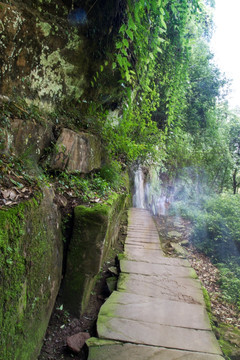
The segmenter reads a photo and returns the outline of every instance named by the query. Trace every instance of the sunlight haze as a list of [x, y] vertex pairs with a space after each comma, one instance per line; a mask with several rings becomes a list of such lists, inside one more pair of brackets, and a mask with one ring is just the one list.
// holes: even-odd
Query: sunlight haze
[[215, 55], [215, 60], [221, 71], [225, 73], [227, 78], [232, 79], [231, 92], [228, 97], [230, 107], [240, 106], [240, 30], [240, 21], [239, 17], [240, 11], [240, 0], [215, 0], [214, 20], [216, 29], [211, 42], [211, 47]]

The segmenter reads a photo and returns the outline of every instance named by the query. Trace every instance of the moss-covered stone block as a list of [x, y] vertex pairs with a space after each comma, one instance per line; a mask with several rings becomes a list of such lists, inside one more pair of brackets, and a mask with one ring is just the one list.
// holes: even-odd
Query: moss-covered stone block
[[54, 138], [51, 123], [40, 124], [32, 120], [24, 120], [16, 118], [11, 122], [11, 128], [12, 148], [15, 154], [23, 160], [26, 166], [32, 168], [36, 167], [38, 161], [43, 154], [45, 149], [50, 146], [51, 142]]
[[75, 208], [74, 215], [74, 223], [73, 236], [70, 244], [67, 262], [67, 269], [64, 283], [64, 293], [63, 293], [65, 305], [73, 314], [77, 315], [85, 309], [97, 277], [106, 258], [118, 235], [120, 220], [125, 206], [126, 198], [126, 194], [118, 194], [114, 193], [111, 197], [105, 204], [97, 204], [93, 207], [79, 206]]
[[0, 342], [0, 358], [11, 360], [32, 360], [37, 358], [59, 288], [61, 279], [62, 257], [62, 245], [60, 229], [60, 219], [57, 209], [53, 203], [53, 194], [48, 188], [42, 195], [13, 207], [0, 210], [0, 327], [1, 331]]

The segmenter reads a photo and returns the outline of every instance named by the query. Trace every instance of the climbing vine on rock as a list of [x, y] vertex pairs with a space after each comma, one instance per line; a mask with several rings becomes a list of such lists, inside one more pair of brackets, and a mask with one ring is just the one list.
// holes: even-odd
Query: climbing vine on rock
[[[123, 106], [123, 115], [119, 121], [118, 126], [114, 127], [113, 143], [110, 151], [117, 154], [122, 153], [124, 157], [132, 160], [139, 158], [156, 157], [159, 149], [163, 149], [166, 135], [172, 124], [179, 120], [178, 114], [182, 112], [186, 102], [185, 95], [187, 86], [189, 57], [194, 41], [206, 15], [204, 9], [199, 1], [183, 1], [153, 0], [149, 1], [141, 0], [137, 1], [127, 0], [127, 10], [124, 22], [120, 28], [118, 38], [116, 42], [116, 50], [112, 64], [113, 71], [119, 71], [121, 75], [120, 85], [125, 93], [125, 100]], [[107, 137], [112, 127], [108, 124]]]

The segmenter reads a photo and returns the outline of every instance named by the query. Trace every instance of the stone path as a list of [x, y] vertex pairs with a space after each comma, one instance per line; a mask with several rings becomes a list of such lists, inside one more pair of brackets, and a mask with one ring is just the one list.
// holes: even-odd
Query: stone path
[[118, 283], [118, 287], [104, 304], [100, 311], [97, 323], [98, 339], [93, 338], [88, 340], [89, 352], [88, 360], [177, 360], [181, 359], [194, 360], [223, 360], [221, 350], [211, 328], [205, 307], [200, 283], [194, 271], [186, 260], [165, 257], [161, 249], [158, 233], [151, 215], [147, 210], [139, 209], [130, 209], [129, 216], [128, 234], [125, 245], [125, 258], [120, 261], [121, 274]]

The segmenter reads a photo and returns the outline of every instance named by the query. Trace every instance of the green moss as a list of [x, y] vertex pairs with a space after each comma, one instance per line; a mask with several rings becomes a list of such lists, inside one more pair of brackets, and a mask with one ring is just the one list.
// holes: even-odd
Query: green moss
[[112, 345], [121, 344], [123, 343], [116, 341], [112, 340], [98, 339], [100, 338], [91, 337], [91, 338], [86, 341], [86, 342], [88, 346], [89, 347], [93, 346], [97, 346]]
[[45, 22], [41, 22], [36, 25], [39, 26], [41, 29], [44, 35], [45, 36], [47, 36], [45, 37], [49, 36], [51, 29], [51, 25], [49, 23]]
[[23, 360], [36, 358], [48, 323], [52, 307], [54, 303], [60, 281], [61, 269], [61, 264], [56, 268], [56, 258], [55, 251], [59, 250], [59, 256], [61, 253], [61, 246], [56, 250], [56, 243], [57, 239], [53, 229], [47, 219], [49, 215], [49, 209], [45, 207], [44, 201], [42, 195], [39, 195], [39, 200], [33, 199], [20, 204], [15, 207], [5, 209], [0, 211], [0, 306], [0, 325], [1, 329], [0, 348], [0, 358], [11, 360]]
[[190, 268], [190, 277], [193, 279], [198, 279], [198, 277], [194, 269], [192, 268]]
[[64, 293], [65, 305], [73, 314], [78, 315], [80, 310], [83, 311], [87, 304], [92, 290], [98, 275], [104, 262], [111, 251], [118, 234], [120, 220], [125, 206], [126, 194], [121, 194], [113, 193], [108, 201], [104, 204], [97, 204], [92, 207], [79, 206], [74, 209], [74, 224], [73, 237], [71, 241], [67, 267], [67, 271], [65, 279]]
[[121, 273], [119, 278], [118, 280], [117, 289], [118, 291], [122, 291], [126, 290], [126, 283], [128, 280], [130, 275], [127, 273]]
[[202, 290], [203, 294], [206, 307], [208, 313], [211, 313], [211, 302], [207, 289], [203, 286], [202, 285]]
[[201, 286], [203, 294], [204, 299], [207, 312], [209, 318], [210, 324], [213, 330], [214, 330], [214, 317], [212, 313], [211, 306], [211, 300], [207, 290], [204, 286]]
[[219, 342], [226, 359], [230, 359], [234, 358], [235, 359], [240, 358], [240, 330], [237, 328], [231, 325], [223, 324], [219, 324], [217, 328], [215, 329], [217, 333], [219, 340]]
[[229, 360], [232, 358], [237, 359], [240, 354], [240, 330], [230, 325], [224, 324], [218, 324], [216, 327], [216, 321], [212, 313], [211, 308], [211, 300], [209, 296], [208, 292], [205, 287], [202, 286], [202, 288], [205, 304], [212, 328], [217, 338], [224, 355], [227, 360]]
[[127, 259], [127, 255], [125, 253], [121, 253], [119, 254], [118, 255], [118, 260], [122, 260]]

